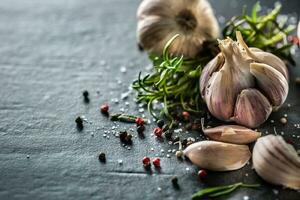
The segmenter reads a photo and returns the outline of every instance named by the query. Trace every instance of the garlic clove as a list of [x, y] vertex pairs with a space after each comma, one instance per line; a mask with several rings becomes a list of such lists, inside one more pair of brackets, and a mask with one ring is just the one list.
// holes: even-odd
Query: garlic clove
[[212, 141], [201, 141], [188, 146], [184, 151], [184, 155], [190, 159], [192, 163], [202, 168], [215, 171], [227, 171], [236, 170], [241, 168], [247, 163], [251, 156], [250, 150], [247, 145], [239, 145], [220, 142]]
[[258, 83], [258, 86], [263, 90], [265, 94], [271, 102], [271, 104], [277, 108], [281, 106], [283, 104], [287, 97], [289, 88], [288, 87], [288, 83], [285, 77], [279, 72], [275, 69], [271, 67], [268, 65], [260, 63], [251, 63], [250, 66], [250, 71], [255, 77]]
[[202, 71], [200, 79], [200, 89], [202, 98], [204, 98], [205, 93], [205, 89], [209, 79], [213, 73], [219, 69], [224, 63], [224, 58], [222, 54], [220, 52], [214, 59], [210, 61], [207, 65]]
[[284, 62], [279, 58], [273, 54], [266, 52], [255, 52], [253, 53], [257, 59], [256, 61], [259, 62], [266, 64], [272, 67], [278, 71], [288, 80], [289, 78], [288, 70]]
[[236, 102], [234, 115], [233, 120], [239, 124], [244, 125], [248, 127], [253, 128], [257, 127], [266, 121], [272, 111], [272, 107], [269, 102], [269, 101], [261, 92], [256, 89], [244, 89], [239, 95]]
[[288, 74], [288, 70], [284, 62], [279, 58], [273, 54], [268, 52], [265, 52], [257, 48], [249, 48], [244, 41], [240, 32], [238, 30], [236, 33], [237, 39], [239, 43], [245, 50], [248, 56], [254, 60], [254, 61], [266, 64], [272, 67], [278, 71], [288, 80], [289, 75]]
[[211, 128], [204, 128], [204, 118], [201, 119], [202, 130], [205, 135], [211, 139], [216, 141], [225, 142], [236, 144], [247, 144], [253, 142], [262, 135], [261, 134], [260, 132], [254, 131], [245, 127], [237, 125], [224, 125]]
[[253, 166], [256, 171], [262, 178], [271, 183], [284, 186], [289, 188], [296, 189], [300, 189], [300, 158], [297, 154], [296, 150], [290, 145], [285, 142], [281, 136], [268, 135], [263, 137], [259, 138], [254, 147], [253, 152]]

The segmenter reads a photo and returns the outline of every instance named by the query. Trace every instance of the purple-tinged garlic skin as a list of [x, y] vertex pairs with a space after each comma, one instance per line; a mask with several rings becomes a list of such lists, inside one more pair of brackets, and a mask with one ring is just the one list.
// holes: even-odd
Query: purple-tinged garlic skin
[[292, 145], [285, 142], [281, 136], [268, 135], [258, 139], [254, 147], [253, 152], [252, 161], [253, 159], [253, 166], [258, 175], [268, 182], [274, 184], [297, 190], [300, 189], [300, 158], [297, 152]]
[[235, 108], [233, 120], [239, 124], [243, 124], [244, 123], [248, 124], [249, 127], [255, 127], [259, 125], [263, 122], [267, 120], [272, 111], [272, 107], [268, 100], [259, 90], [250, 88], [251, 89], [245, 89], [241, 91], [237, 98]]
[[165, 45], [174, 35], [178, 34], [180, 35], [172, 44], [169, 51], [174, 55], [194, 58], [202, 49], [204, 42], [215, 40], [219, 34], [219, 26], [210, 4], [207, 0], [143, 0], [140, 5], [137, 12], [138, 23], [137, 28], [137, 34], [138, 42], [147, 52], [156, 54], [157, 55], [161, 55]]
[[247, 145], [242, 145], [232, 144], [214, 141], [200, 141], [190, 145], [183, 151], [185, 156], [188, 157], [191, 162], [201, 168], [216, 171], [227, 171], [236, 170], [241, 168], [247, 163], [251, 156], [251, 153]]
[[220, 54], [207, 64], [202, 73], [200, 79], [200, 93], [212, 115], [221, 120], [226, 121], [234, 121], [239, 124], [252, 128], [256, 128], [267, 120], [272, 111], [278, 109], [283, 104], [287, 97], [288, 93], [288, 72], [287, 68], [282, 60], [274, 55], [256, 48], [248, 48], [239, 32], [237, 32], [237, 42], [229, 38], [219, 41]]

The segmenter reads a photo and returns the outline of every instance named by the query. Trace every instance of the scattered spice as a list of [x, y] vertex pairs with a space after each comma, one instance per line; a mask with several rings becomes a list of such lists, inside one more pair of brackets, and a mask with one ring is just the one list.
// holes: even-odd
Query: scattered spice
[[103, 104], [102, 106], [101, 104], [100, 110], [102, 114], [108, 114], [109, 107], [108, 104]]
[[284, 124], [283, 125], [287, 124], [287, 118], [283, 117], [280, 119], [280, 123]]
[[106, 161], [106, 154], [102, 152], [101, 152], [98, 157], [100, 162], [105, 163]]
[[141, 125], [137, 127], [137, 130], [138, 134], [143, 134], [144, 130], [145, 130], [145, 126], [143, 125]]
[[78, 129], [81, 130], [83, 129], [83, 121], [81, 117], [79, 115], [75, 120], [76, 124]]
[[151, 165], [151, 161], [149, 157], [144, 157], [142, 161], [142, 162], [144, 166], [145, 167], [149, 167], [147, 166]]
[[143, 125], [144, 123], [145, 125], [147, 120], [143, 118], [142, 118], [132, 115], [120, 113], [114, 113], [116, 114], [112, 114], [110, 120], [113, 121], [117, 121], [131, 123], [138, 123], [136, 122], [137, 118], [138, 118], [142, 119], [138, 121], [144, 121]]
[[143, 118], [138, 117], [135, 119], [135, 124], [136, 122], [137, 126], [144, 125], [145, 122]]
[[173, 132], [170, 130], [168, 130], [164, 132], [165, 139], [166, 137], [169, 141], [172, 137]]
[[132, 135], [127, 133], [127, 131], [121, 131], [119, 135], [120, 139], [121, 142], [127, 144], [131, 145], [132, 143]]
[[174, 187], [178, 187], [178, 180], [177, 176], [173, 176], [171, 180], [172, 183]]
[[84, 102], [87, 103], [89, 103], [90, 99], [89, 98], [89, 93], [86, 89], [84, 92], [83, 90], [83, 94], [82, 92], [84, 98]]
[[160, 168], [161, 166], [160, 162], [160, 158], [155, 158], [152, 162], [155, 167]]
[[157, 127], [158, 128], [155, 128], [153, 132], [155, 136], [160, 137], [162, 136], [162, 132], [163, 133], [161, 128]]
[[200, 180], [202, 180], [206, 178], [207, 174], [206, 170], [202, 170], [204, 169], [198, 171], [198, 176]]
[[183, 119], [186, 121], [188, 121], [190, 118], [190, 113], [186, 111], [183, 111], [182, 114]]
[[163, 128], [164, 124], [165, 124], [164, 121], [165, 120], [160, 119], [162, 120], [158, 120], [157, 122], [157, 126], [160, 128]]

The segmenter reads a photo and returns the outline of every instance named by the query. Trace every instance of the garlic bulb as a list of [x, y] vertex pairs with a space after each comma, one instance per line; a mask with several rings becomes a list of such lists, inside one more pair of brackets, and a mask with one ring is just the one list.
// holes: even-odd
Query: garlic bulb
[[226, 121], [234, 121], [239, 124], [254, 128], [265, 122], [273, 110], [277, 109], [285, 102], [288, 92], [288, 70], [284, 63], [281, 59], [274, 55], [256, 48], [248, 48], [239, 32], [236, 32], [238, 43], [229, 38], [219, 41], [219, 47], [221, 51], [214, 59], [210, 61], [204, 69], [200, 78], [200, 92], [207, 105], [210, 112], [218, 119]]
[[219, 33], [219, 27], [210, 4], [205, 0], [143, 0], [139, 7], [137, 12], [138, 22], [137, 30], [138, 36], [138, 41], [142, 48], [150, 52], [161, 56], [165, 44], [175, 35], [180, 33], [180, 37], [175, 40], [170, 48], [170, 52], [174, 55], [183, 55], [187, 57], [195, 57], [200, 52], [204, 42], [216, 39]]
[[239, 145], [220, 142], [212, 141], [200, 141], [202, 142], [197, 142], [190, 145], [184, 150], [184, 155], [190, 159], [192, 163], [202, 168], [203, 168], [215, 171], [227, 171], [239, 169], [243, 167], [247, 162], [250, 159], [251, 155], [250, 151], [247, 145]]
[[260, 134], [262, 133], [251, 130], [242, 126], [234, 125], [223, 125], [217, 127], [204, 129], [203, 127], [202, 129], [204, 134], [211, 139], [217, 141], [226, 142], [236, 144], [247, 144], [253, 142], [262, 135]]
[[263, 137], [259, 138], [254, 147], [253, 152], [253, 165], [256, 171], [262, 178], [271, 183], [284, 186], [289, 188], [296, 189], [300, 189], [300, 158], [297, 154], [297, 152], [292, 145], [286, 143], [281, 136], [268, 135]]

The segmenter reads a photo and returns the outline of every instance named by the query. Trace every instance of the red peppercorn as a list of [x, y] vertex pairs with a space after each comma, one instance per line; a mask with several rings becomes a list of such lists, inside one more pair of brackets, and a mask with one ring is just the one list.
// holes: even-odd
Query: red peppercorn
[[185, 120], [189, 120], [190, 116], [190, 113], [186, 111], [184, 111], [183, 110], [182, 115], [184, 119]]
[[158, 127], [153, 130], [155, 131], [153, 131], [155, 136], [160, 137], [161, 137], [163, 132], [161, 128]]
[[202, 179], [206, 178], [207, 174], [208, 173], [204, 170], [199, 170], [198, 172], [198, 176], [201, 180]]
[[138, 126], [144, 125], [145, 122], [143, 118], [137, 117], [135, 120], [135, 122], [137, 125]]
[[295, 45], [299, 45], [299, 38], [296, 36], [290, 36], [292, 35], [288, 36], [288, 41], [293, 44]]
[[109, 107], [107, 104], [102, 104], [104, 105], [101, 105], [100, 109], [101, 113], [106, 114], [108, 113]]
[[144, 157], [142, 161], [144, 166], [149, 166], [151, 163], [151, 161], [149, 157]]
[[155, 167], [160, 167], [160, 158], [155, 158], [152, 162]]

